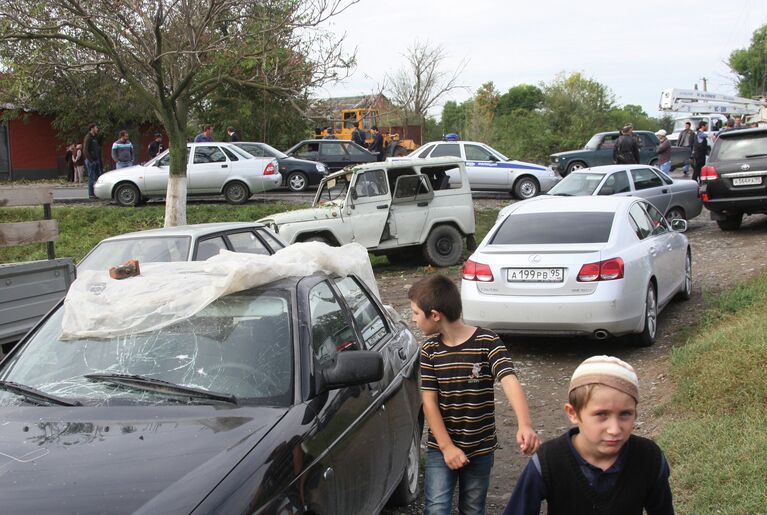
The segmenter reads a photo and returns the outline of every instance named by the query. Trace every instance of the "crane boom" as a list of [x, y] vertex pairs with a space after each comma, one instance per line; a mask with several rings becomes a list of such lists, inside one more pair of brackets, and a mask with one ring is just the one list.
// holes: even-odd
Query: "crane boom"
[[767, 107], [767, 103], [763, 100], [757, 100], [741, 97], [696, 90], [672, 88], [663, 91], [659, 103], [659, 110], [690, 113], [717, 113], [724, 114], [735, 113], [747, 115], [754, 115], [759, 113], [761, 109]]

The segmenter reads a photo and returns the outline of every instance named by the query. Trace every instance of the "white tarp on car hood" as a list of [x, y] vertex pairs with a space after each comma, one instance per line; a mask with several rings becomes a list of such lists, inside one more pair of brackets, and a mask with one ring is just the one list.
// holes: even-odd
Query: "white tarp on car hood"
[[83, 271], [71, 286], [64, 302], [61, 339], [102, 338], [155, 330], [192, 316], [220, 297], [291, 276], [307, 276], [320, 271], [342, 275], [354, 274], [364, 281], [375, 295], [380, 298], [367, 251], [363, 246], [354, 243], [334, 248], [318, 241], [292, 244], [270, 256], [224, 251], [204, 262], [140, 263], [141, 275], [121, 280], [110, 279], [108, 271]]

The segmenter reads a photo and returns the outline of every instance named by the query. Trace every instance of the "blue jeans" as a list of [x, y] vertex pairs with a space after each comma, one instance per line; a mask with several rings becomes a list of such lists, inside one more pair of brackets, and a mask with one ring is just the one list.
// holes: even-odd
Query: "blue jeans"
[[131, 162], [118, 162], [120, 161], [116, 162], [116, 169], [126, 168], [129, 167], [133, 166], [133, 163]]
[[95, 196], [94, 189], [94, 185], [96, 181], [102, 172], [100, 160], [93, 161], [85, 160], [85, 162], [88, 174], [88, 193], [90, 197]]
[[426, 458], [424, 483], [425, 495], [425, 508], [424, 515], [450, 515], [452, 507], [452, 499], [456, 481], [459, 485], [459, 515], [484, 515], [490, 475], [494, 460], [494, 453], [470, 458], [469, 464], [457, 470], [452, 470], [446, 465], [442, 453], [436, 449], [428, 448]]
[[669, 160], [659, 165], [660, 170], [666, 174], [670, 174], [669, 173], [671, 169], [671, 161]]

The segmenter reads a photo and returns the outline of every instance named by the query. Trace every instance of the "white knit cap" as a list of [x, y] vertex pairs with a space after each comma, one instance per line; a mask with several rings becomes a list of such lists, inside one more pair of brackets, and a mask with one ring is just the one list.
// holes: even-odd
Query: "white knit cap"
[[616, 357], [603, 355], [590, 357], [582, 362], [573, 373], [570, 383], [568, 394], [575, 388], [590, 384], [602, 384], [616, 389], [632, 397], [638, 402], [639, 398], [639, 383], [638, 378], [632, 366]]

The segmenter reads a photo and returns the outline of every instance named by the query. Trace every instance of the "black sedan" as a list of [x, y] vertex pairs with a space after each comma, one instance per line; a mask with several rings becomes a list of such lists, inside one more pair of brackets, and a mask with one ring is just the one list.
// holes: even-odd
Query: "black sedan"
[[326, 139], [303, 140], [286, 151], [289, 156], [321, 162], [332, 172], [342, 169], [348, 165], [375, 162], [378, 160], [378, 156], [357, 144], [347, 140]]
[[322, 163], [289, 156], [265, 143], [255, 142], [237, 142], [232, 143], [255, 157], [271, 157], [277, 159], [279, 166], [279, 172], [282, 176], [283, 180], [283, 185], [287, 187], [292, 191], [299, 192], [306, 190], [310, 186], [317, 186], [320, 182], [328, 173], [326, 166]]
[[54, 309], [0, 364], [0, 493], [3, 514], [56, 513], [274, 513], [375, 514], [388, 502], [405, 504], [416, 496], [422, 422], [418, 389], [417, 342], [404, 323], [356, 278], [313, 274], [279, 281], [219, 298], [194, 316], [155, 331], [104, 338], [59, 339], [65, 308]]

